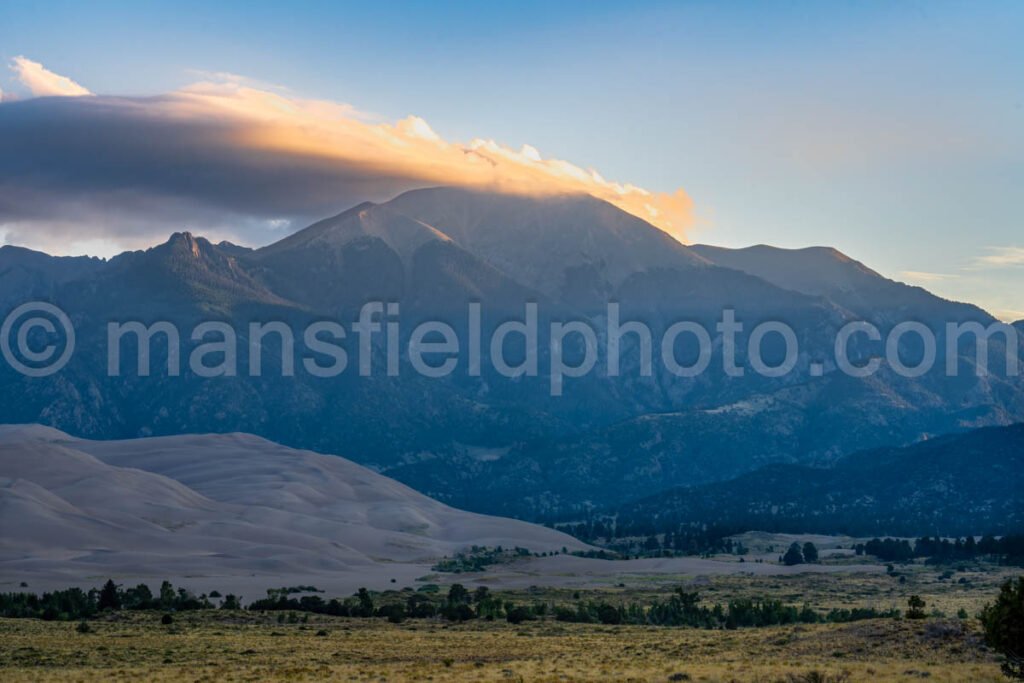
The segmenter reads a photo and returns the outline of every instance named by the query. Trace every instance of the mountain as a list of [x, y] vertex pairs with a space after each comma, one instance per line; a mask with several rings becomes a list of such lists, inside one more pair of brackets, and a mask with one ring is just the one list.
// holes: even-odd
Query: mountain
[[[503, 449], [473, 449], [442, 459], [427, 459], [390, 468], [388, 474], [450, 504], [489, 513], [548, 520], [570, 516], [575, 512], [615, 507], [674, 486], [695, 486], [729, 479], [771, 463], [828, 466], [848, 454], [864, 449], [908, 442], [966, 428], [991, 417], [975, 407], [952, 413], [953, 418], [936, 416], [942, 399], [917, 387], [903, 387], [906, 395], [894, 394], [885, 379], [858, 380], [839, 375], [712, 407], [646, 414], [583, 433], [556, 438], [530, 439]], [[500, 494], [513, 489], [514, 497]]]
[[89, 275], [103, 266], [103, 260], [87, 257], [56, 257], [16, 246], [6, 245], [0, 247], [0, 308], [7, 309], [28, 301], [52, 298], [60, 286], [66, 283]]
[[586, 195], [532, 196], [488, 193], [456, 188], [433, 188], [407, 192], [387, 203], [388, 208], [441, 230], [453, 242], [484, 259], [517, 281], [529, 284], [553, 300], [587, 305], [596, 296], [602, 305], [631, 275], [662, 269], [700, 269], [707, 265], [703, 259], [664, 232], [608, 203]]
[[[22, 250], [0, 251], [0, 261], [19, 264], [9, 282], [31, 283], [12, 291], [51, 301], [68, 312], [76, 327], [77, 347], [70, 365], [49, 378], [27, 378], [0, 362], [0, 421], [47, 424], [81, 437], [115, 439], [195, 433], [250, 432], [293, 447], [341, 454], [455, 506], [539, 520], [575, 510], [611, 507], [670, 488], [726, 480], [771, 463], [828, 465], [856, 450], [915, 442], [935, 435], [1024, 420], [1024, 382], [996, 371], [985, 377], [974, 374], [974, 343], [965, 343], [953, 357], [962, 372], [952, 378], [944, 374], [946, 321], [992, 322], [988, 313], [885, 278], [833, 250], [732, 250], [684, 246], [654, 227], [600, 200], [579, 195], [527, 196], [444, 188], [411, 191], [382, 204], [363, 203], [266, 247], [251, 250], [178, 232], [162, 245], [103, 261], [59, 259]], [[834, 350], [837, 331], [855, 320], [873, 321], [885, 334], [900, 320], [920, 321], [937, 333], [937, 370], [916, 378], [902, 375], [886, 362], [869, 379], [850, 378], [836, 368]], [[399, 302], [397, 348], [405, 348], [418, 321], [437, 320], [450, 324], [461, 344], [452, 373], [435, 379], [421, 375], [401, 353], [395, 377], [386, 374], [390, 346], [382, 329], [368, 344], [374, 372], [359, 374], [352, 323], [366, 301]], [[108, 377], [107, 325], [128, 320], [172, 322], [180, 331], [181, 376], [169, 376], [167, 339], [155, 335], [149, 377], [136, 372], [134, 340], [125, 341], [119, 375]], [[530, 302], [538, 304], [538, 372], [509, 378], [490, 362], [488, 339], [498, 325], [523, 318]], [[562, 396], [553, 396], [551, 322], [583, 321], [595, 331], [597, 364], [585, 377], [565, 379]], [[778, 378], [751, 371], [749, 343], [756, 324], [777, 321], [792, 327], [800, 348], [794, 370]], [[660, 360], [664, 333], [680, 320], [708, 329], [714, 350], [708, 369], [694, 378], [674, 373]], [[190, 370], [196, 323], [225, 322], [234, 331], [238, 376], [205, 378]], [[306, 326], [328, 319], [346, 327], [347, 370], [335, 377], [315, 377], [304, 371]], [[641, 373], [641, 343], [636, 333], [623, 336], [620, 373], [609, 372], [608, 302], [619, 303], [621, 322], [642, 322], [652, 331], [653, 372]], [[262, 346], [250, 344], [249, 323], [279, 321], [294, 331], [294, 377], [282, 372], [287, 344], [270, 335]], [[744, 325], [735, 342], [740, 377], [725, 372], [720, 353], [725, 339], [715, 328], [727, 309]], [[478, 375], [469, 369], [469, 303], [480, 303], [483, 359]], [[860, 338], [850, 346], [855, 364], [881, 356], [885, 346]], [[777, 334], [761, 340], [765, 362], [781, 362], [785, 348]], [[694, 341], [686, 334], [670, 349], [684, 364], [695, 361]], [[584, 359], [585, 344], [571, 336], [559, 349], [571, 364]], [[924, 353], [908, 334], [899, 356], [911, 364]], [[245, 371], [257, 350], [264, 372], [254, 377]], [[2, 315], [22, 301], [0, 297]], [[508, 345], [513, 359], [526, 353], [522, 342]], [[997, 339], [989, 350], [998, 355], [1006, 346]]]
[[347, 581], [363, 582], [401, 576], [404, 582], [429, 571], [431, 562], [474, 545], [528, 548], [537, 552], [585, 548], [578, 541], [556, 531], [518, 521], [458, 511], [342, 458], [289, 449], [253, 436], [241, 434], [186, 436], [106, 442], [80, 440], [41, 426], [0, 426], [0, 582], [66, 579], [72, 583], [94, 576], [151, 579], [182, 577], [216, 579], [224, 587], [237, 580], [271, 586]]
[[781, 464], [767, 466], [732, 480], [663, 492], [620, 508], [618, 515], [619, 524], [651, 526], [663, 531], [690, 524], [713, 524], [728, 528], [800, 533], [843, 533], [853, 535], [945, 536], [1019, 533], [1024, 530], [1024, 423], [1006, 427], [977, 429], [968, 433], [935, 438], [907, 447], [863, 451], [842, 458], [830, 469]]
[[127, 312], [137, 309], [152, 310], [154, 306], [172, 311], [179, 306], [194, 307], [208, 313], [229, 314], [237, 308], [261, 305], [290, 307], [295, 304], [267, 289], [254, 279], [237, 258], [246, 254], [231, 245], [223, 247], [187, 232], [173, 234], [166, 243], [144, 251], [128, 252], [114, 257], [97, 273], [91, 289], [79, 293], [83, 298], [100, 297], [112, 308], [116, 307]]
[[504, 311], [521, 310], [526, 301], [538, 301], [539, 293], [515, 280], [457, 244], [443, 232], [420, 220], [405, 215], [391, 206], [366, 203], [317, 223], [278, 242], [243, 256], [244, 261], [252, 273], [270, 289], [318, 311], [356, 310], [367, 301], [400, 302], [407, 308], [436, 314], [458, 312], [465, 316], [466, 305], [472, 301], [485, 301], [492, 307]]
[[815, 296], [825, 296], [839, 292], [855, 292], [866, 287], [873, 287], [883, 277], [861, 263], [830, 247], [811, 247], [799, 249], [783, 249], [765, 245], [759, 245], [738, 249], [731, 249], [706, 245], [693, 245], [690, 249], [714, 264], [749, 273], [783, 288]]
[[945, 317], [944, 322], [975, 319], [993, 322], [991, 316], [974, 306], [946, 301], [920, 288], [888, 279], [832, 247], [811, 247], [799, 249], [785, 249], [764, 245], [733, 249], [704, 245], [693, 245], [692, 251], [717, 265], [746, 272], [784, 289], [830, 299], [861, 317], [884, 323], [902, 322], [899, 316], [918, 315], [928, 318]]

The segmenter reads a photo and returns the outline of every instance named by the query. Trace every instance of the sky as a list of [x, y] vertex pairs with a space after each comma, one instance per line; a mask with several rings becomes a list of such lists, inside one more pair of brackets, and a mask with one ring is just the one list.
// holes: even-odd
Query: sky
[[530, 191], [583, 190], [611, 201], [687, 241], [724, 245], [833, 246], [888, 276], [984, 307], [1004, 320], [1024, 317], [1024, 2], [966, 2], [380, 3], [5, 2], [0, 9], [0, 240], [59, 253], [109, 254], [153, 244], [179, 228], [256, 246], [364, 200], [381, 200], [410, 187], [454, 182]]

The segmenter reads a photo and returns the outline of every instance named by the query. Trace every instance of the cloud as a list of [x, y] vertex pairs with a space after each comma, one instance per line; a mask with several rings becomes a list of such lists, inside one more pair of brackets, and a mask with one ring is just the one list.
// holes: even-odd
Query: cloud
[[78, 96], [91, 95], [90, 91], [68, 78], [55, 73], [45, 68], [42, 64], [33, 61], [23, 56], [18, 56], [13, 59], [10, 67], [15, 73], [18, 80], [35, 96]]
[[948, 274], [919, 271], [906, 270], [900, 272], [901, 276], [912, 282], [927, 283], [932, 283], [946, 281], [958, 278], [960, 276], [953, 274]]
[[987, 250], [991, 253], [977, 257], [974, 262], [975, 267], [986, 267], [1003, 268], [1024, 266], [1024, 248], [1015, 246], [1003, 246], [999, 247], [988, 247]]
[[249, 244], [260, 244], [282, 237], [282, 224], [294, 229], [363, 201], [382, 201], [410, 188], [453, 185], [512, 193], [546, 194], [586, 193], [605, 200], [683, 239], [693, 220], [693, 203], [682, 189], [665, 194], [614, 181], [565, 160], [546, 158], [530, 145], [515, 150], [486, 137], [458, 143], [443, 139], [422, 118], [411, 116], [384, 124], [347, 104], [293, 97], [281, 88], [270, 91], [234, 75], [211, 75], [209, 79], [159, 97], [43, 98], [0, 104], [0, 224], [10, 240], [63, 243], [77, 230], [80, 239], [105, 239], [133, 245], [187, 226], [196, 231]]
[[1014, 309], [997, 309], [993, 311], [993, 315], [1004, 322], [1024, 322], [1024, 310]]

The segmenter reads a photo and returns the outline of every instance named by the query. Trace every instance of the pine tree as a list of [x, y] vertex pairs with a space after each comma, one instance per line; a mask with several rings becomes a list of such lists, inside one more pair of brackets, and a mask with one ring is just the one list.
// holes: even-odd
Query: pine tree
[[803, 547], [803, 558], [806, 563], [817, 563], [819, 558], [818, 551], [815, 545], [810, 542], [806, 542]]
[[1002, 669], [1006, 677], [1024, 679], [1024, 577], [1020, 577], [1015, 581], [1011, 579], [1005, 582], [995, 603], [985, 607], [981, 616], [986, 642], [991, 648], [1003, 655]]
[[101, 590], [99, 595], [98, 604], [99, 611], [108, 610], [119, 610], [121, 607], [121, 601], [117, 586], [112, 580], [108, 580]]
[[798, 543], [793, 542], [783, 557], [783, 563], [788, 566], [798, 565], [804, 562], [804, 558]]
[[923, 599], [916, 595], [912, 595], [908, 600], [908, 610], [905, 616], [909, 619], [922, 619], [926, 617], [924, 610], [926, 604]]

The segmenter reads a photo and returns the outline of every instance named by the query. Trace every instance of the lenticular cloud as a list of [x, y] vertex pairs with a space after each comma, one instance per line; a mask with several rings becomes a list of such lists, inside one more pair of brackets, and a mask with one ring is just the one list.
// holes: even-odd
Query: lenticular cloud
[[[548, 159], [530, 145], [516, 150], [484, 137], [461, 143], [443, 140], [424, 120], [413, 115], [392, 123], [378, 122], [348, 105], [286, 96], [233, 78], [204, 81], [159, 97], [38, 97], [0, 106], [0, 170], [8, 180], [0, 181], [0, 222], [9, 236], [37, 242], [71, 237], [129, 242], [187, 224], [250, 243], [260, 243], [271, 226], [323, 217], [363, 200], [381, 200], [417, 186], [454, 185], [526, 194], [586, 193], [604, 199], [682, 239], [693, 221], [691, 200], [684, 191], [657, 194], [634, 185], [607, 180], [597, 172], [559, 159]], [[35, 95], [86, 95], [89, 90], [22, 57], [15, 65], [22, 83]]]

